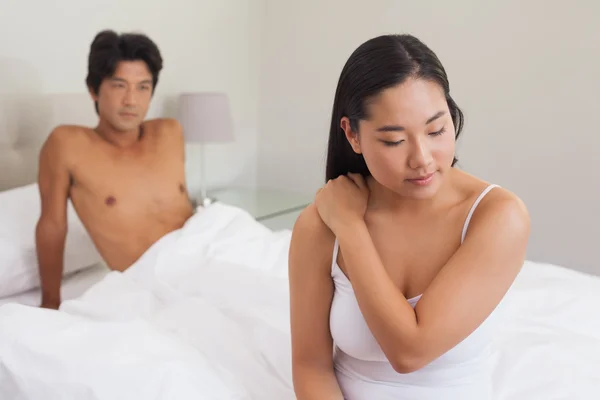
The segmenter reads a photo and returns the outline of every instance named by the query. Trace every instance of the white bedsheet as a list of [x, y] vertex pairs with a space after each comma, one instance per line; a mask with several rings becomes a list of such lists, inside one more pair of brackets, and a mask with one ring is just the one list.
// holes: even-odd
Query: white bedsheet
[[600, 399], [600, 277], [588, 275], [558, 266], [531, 262], [526, 262], [519, 276], [503, 302], [502, 308], [506, 321], [500, 328], [495, 338], [498, 364], [495, 370], [494, 381], [496, 389], [496, 399], [509, 400], [591, 400]]
[[[68, 276], [64, 277], [61, 287], [61, 299], [66, 300], [77, 298], [82, 295], [85, 291], [98, 282], [110, 271], [103, 263], [99, 263], [89, 268], [78, 271]], [[17, 303], [32, 306], [36, 306], [40, 304], [41, 298], [41, 290], [37, 288], [12, 296], [0, 298], [0, 306], [9, 303]]]
[[[64, 302], [59, 312], [13, 304], [0, 306], [0, 399], [207, 399], [294, 399], [291, 378], [287, 271], [288, 231], [273, 233], [239, 209], [220, 204], [214, 204], [188, 221], [184, 228], [164, 237], [125, 273], [111, 272], [79, 298]], [[528, 262], [501, 307], [508, 319], [494, 339], [498, 348], [495, 399], [509, 400], [598, 399], [600, 391], [600, 312], [600, 279], [555, 266]]]
[[287, 364], [288, 337], [286, 264], [289, 232], [273, 233], [239, 209], [220, 204], [215, 204], [189, 220], [185, 227], [164, 237], [145, 253], [140, 260], [124, 273], [111, 272], [78, 299], [63, 302], [60, 312], [13, 304], [0, 306], [0, 399], [236, 399], [293, 399], [289, 367], [277, 371], [275, 365]]

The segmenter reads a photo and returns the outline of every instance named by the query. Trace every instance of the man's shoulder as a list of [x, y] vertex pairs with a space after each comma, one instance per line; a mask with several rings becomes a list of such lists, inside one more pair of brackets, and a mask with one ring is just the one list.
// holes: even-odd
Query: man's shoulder
[[157, 118], [144, 121], [143, 126], [152, 132], [158, 134], [182, 134], [182, 128], [180, 124], [176, 119], [172, 118]]
[[159, 142], [163, 145], [170, 147], [170, 146], [181, 147], [184, 143], [183, 131], [181, 125], [176, 119], [170, 118], [158, 118], [144, 121], [143, 126], [144, 133], [154, 138], [152, 139]]
[[92, 129], [87, 127], [74, 125], [59, 125], [52, 130], [45, 141], [42, 148], [42, 152], [61, 152], [67, 148], [71, 148], [74, 146], [78, 146], [78, 144], [82, 144], [82, 140], [89, 138]]
[[49, 138], [54, 138], [54, 140], [66, 140], [70, 139], [84, 135], [90, 135], [88, 134], [94, 130], [89, 127], [77, 125], [57, 125], [50, 133]]

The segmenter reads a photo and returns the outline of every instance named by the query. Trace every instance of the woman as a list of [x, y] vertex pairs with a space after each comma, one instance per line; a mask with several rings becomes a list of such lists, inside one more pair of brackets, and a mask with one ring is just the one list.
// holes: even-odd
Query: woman
[[492, 399], [490, 338], [494, 330], [495, 310], [519, 272], [524, 261], [530, 228], [527, 210], [515, 194], [456, 169], [455, 144], [463, 123], [462, 113], [450, 95], [446, 72], [435, 54], [419, 40], [409, 35], [386, 35], [367, 41], [352, 54], [342, 71], [335, 96], [330, 133], [326, 173], [327, 184], [318, 191], [314, 202], [302, 213], [294, 227], [289, 255], [293, 374], [294, 387], [298, 399], [347, 399], [352, 400], [421, 399]]

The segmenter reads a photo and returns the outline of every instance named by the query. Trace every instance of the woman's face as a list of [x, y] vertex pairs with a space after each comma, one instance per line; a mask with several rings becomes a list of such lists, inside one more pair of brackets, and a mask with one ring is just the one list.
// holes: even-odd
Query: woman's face
[[380, 184], [401, 195], [417, 199], [428, 199], [436, 193], [446, 173], [451, 167], [455, 152], [455, 129], [442, 88], [435, 82], [411, 78], [399, 85], [385, 90], [371, 100], [367, 106], [368, 119], [360, 121], [358, 134], [352, 131], [347, 118], [342, 119], [341, 124], [355, 152], [362, 154], [373, 177]]

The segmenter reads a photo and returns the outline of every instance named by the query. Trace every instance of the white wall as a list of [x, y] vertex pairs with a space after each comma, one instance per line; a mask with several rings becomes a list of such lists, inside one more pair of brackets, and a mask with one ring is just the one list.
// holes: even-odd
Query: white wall
[[[252, 0], [56, 0], [0, 0], [0, 94], [5, 100], [12, 101], [11, 116], [18, 123], [29, 120], [35, 120], [40, 111], [23, 104], [35, 104], [29, 100], [21, 104], [18, 99], [34, 100], [41, 96], [55, 93], [86, 92], [85, 80], [89, 47], [96, 33], [104, 28], [119, 31], [140, 31], [149, 35], [158, 44], [163, 56], [164, 64], [150, 116], [162, 115], [174, 116], [177, 94], [183, 91], [226, 91], [230, 97], [236, 132], [236, 143], [231, 145], [210, 146], [208, 161], [208, 180], [211, 185], [232, 184], [254, 184], [256, 177], [255, 159], [256, 155], [258, 124], [257, 112], [259, 49], [259, 25], [260, 10]], [[192, 189], [197, 186], [199, 160], [191, 150], [188, 162], [188, 178]], [[25, 130], [48, 129], [31, 123]], [[47, 132], [28, 132], [34, 135], [47, 135]]]
[[598, 66], [600, 62], [600, 3], [593, 1], [576, 0], [569, 2], [515, 0], [490, 2], [460, 0], [450, 2], [379, 0], [369, 1], [309, 0], [301, 2], [268, 1], [262, 20], [261, 95], [258, 177], [260, 185], [312, 192], [323, 182], [325, 153], [332, 102], [339, 73], [350, 53], [364, 40], [383, 33], [413, 33], [434, 49], [446, 67], [455, 99], [465, 112], [467, 124], [459, 145], [461, 167], [487, 180], [502, 185], [515, 192], [527, 203], [532, 217], [532, 234], [528, 257], [534, 260], [551, 262], [600, 274], [596, 243], [600, 236], [600, 175], [597, 164], [600, 153], [600, 82]]
[[[322, 183], [330, 113], [337, 77], [350, 52], [365, 40], [381, 33], [410, 32], [420, 37], [438, 53], [449, 73], [453, 94], [466, 113], [467, 125], [458, 149], [463, 169], [513, 190], [527, 202], [534, 222], [529, 257], [600, 273], [594, 249], [595, 240], [600, 237], [600, 189], [595, 160], [600, 151], [600, 136], [595, 133], [600, 123], [600, 85], [596, 67], [600, 61], [600, 27], [594, 19], [600, 12], [600, 5], [592, 0], [557, 1], [498, 1], [493, 4], [476, 1], [423, 1], [265, 0], [61, 0], [0, 0], [0, 96], [15, 101], [8, 117], [34, 131], [40, 111], [14, 99], [33, 98], [55, 93], [83, 92], [89, 44], [100, 29], [145, 32], [157, 42], [166, 61], [151, 114], [173, 115], [176, 95], [181, 91], [224, 90], [231, 96], [237, 140], [233, 145], [211, 146], [208, 157], [210, 185], [253, 185], [257, 178], [260, 186], [280, 187], [311, 193]], [[199, 159], [190, 151], [188, 174], [192, 190], [197, 187]], [[23, 132], [42, 136], [44, 132]]]

